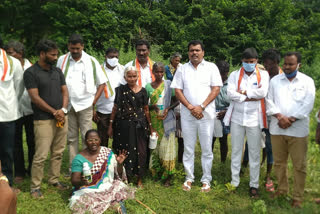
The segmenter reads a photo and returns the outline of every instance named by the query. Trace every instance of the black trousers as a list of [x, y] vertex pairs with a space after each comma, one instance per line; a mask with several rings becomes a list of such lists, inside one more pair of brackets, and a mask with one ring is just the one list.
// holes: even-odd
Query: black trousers
[[[15, 135], [14, 152], [14, 170], [15, 176], [25, 177], [26, 172], [30, 175], [33, 158], [35, 151], [34, 129], [33, 120], [33, 115], [28, 115], [22, 117], [16, 121]], [[26, 171], [25, 164], [24, 154], [23, 147], [23, 125], [25, 128], [26, 138], [28, 149], [28, 168]]]

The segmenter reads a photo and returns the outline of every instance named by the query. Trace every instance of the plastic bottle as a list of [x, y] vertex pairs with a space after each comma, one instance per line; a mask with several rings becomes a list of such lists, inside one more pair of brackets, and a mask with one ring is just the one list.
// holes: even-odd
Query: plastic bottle
[[157, 137], [156, 132], [152, 132], [152, 133], [149, 139], [149, 148], [151, 149], [155, 149], [157, 145], [158, 135]]
[[92, 177], [90, 168], [88, 162], [84, 162], [83, 165], [83, 175], [86, 180], [88, 180], [89, 183], [93, 182], [92, 181]]

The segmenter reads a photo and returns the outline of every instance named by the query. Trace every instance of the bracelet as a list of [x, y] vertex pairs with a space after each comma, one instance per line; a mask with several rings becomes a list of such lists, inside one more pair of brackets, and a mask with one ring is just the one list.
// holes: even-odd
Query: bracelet
[[111, 123], [113, 123], [113, 120], [108, 121]]
[[8, 184], [9, 182], [6, 176], [4, 175], [0, 177], [0, 181], [3, 180], [7, 182]]

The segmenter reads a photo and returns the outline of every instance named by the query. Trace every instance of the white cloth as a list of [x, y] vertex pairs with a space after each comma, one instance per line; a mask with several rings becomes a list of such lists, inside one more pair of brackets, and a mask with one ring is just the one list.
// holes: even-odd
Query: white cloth
[[[26, 88], [24, 88], [23, 94], [19, 103], [19, 109], [21, 116], [25, 116], [33, 114], [33, 112], [31, 104], [31, 99], [28, 93]], [[27, 69], [32, 66], [32, 65], [28, 59], [24, 59], [24, 63], [23, 70], [26, 71], [26, 69]]]
[[[152, 81], [152, 77], [150, 71], [150, 65], [148, 60], [147, 66], [144, 68], [143, 69], [140, 65], [141, 75], [141, 81], [142, 87], [146, 88], [145, 87], [147, 83], [151, 83]], [[133, 62], [135, 61], [131, 61], [129, 62], [123, 67], [127, 68], [129, 66], [133, 66]], [[123, 72], [122, 77], [123, 77], [121, 81], [121, 84], [125, 84], [127, 83], [124, 78], [124, 74]], [[135, 66], [137, 66], [136, 64]]]
[[291, 82], [287, 79], [284, 73], [276, 76], [272, 78], [270, 82], [270, 86], [266, 101], [267, 101], [267, 114], [272, 115], [280, 113], [288, 117], [292, 116], [298, 119], [287, 129], [283, 129], [278, 126], [278, 122], [277, 118], [272, 116], [270, 125], [269, 130], [272, 135], [283, 135], [297, 137], [306, 137], [309, 133], [309, 115], [313, 108], [314, 101], [315, 97], [315, 87], [313, 79], [304, 74], [298, 71], [296, 76]]
[[[5, 77], [4, 81], [0, 80], [0, 122], [8, 122], [13, 121], [21, 117], [19, 110], [19, 102], [21, 97], [23, 93], [24, 88], [23, 77], [23, 69], [19, 60], [18, 60], [13, 57], [7, 55], [8, 59], [10, 57], [12, 61], [12, 72], [10, 75], [10, 69], [9, 67]], [[3, 53], [1, 49], [0, 56], [0, 77], [2, 77], [4, 69]]]
[[223, 137], [223, 130], [222, 121], [220, 119], [216, 118], [214, 118], [214, 129], [213, 136], [217, 138], [219, 138]]
[[99, 112], [105, 114], [111, 114], [114, 103], [115, 95], [115, 88], [119, 86], [122, 78], [123, 72], [124, 67], [123, 66], [119, 64], [112, 70], [106, 67], [106, 65], [104, 62], [103, 66], [105, 70], [107, 75], [110, 82], [111, 87], [114, 93], [113, 96], [111, 96], [107, 99], [105, 96], [104, 90], [102, 93], [96, 104], [97, 110]]
[[[68, 88], [69, 96], [69, 104], [68, 109], [70, 110], [72, 105], [76, 112], [83, 110], [91, 106], [93, 102], [96, 91], [96, 87], [107, 82], [107, 79], [103, 72], [101, 67], [98, 61], [93, 57], [89, 55], [82, 51], [82, 55], [80, 60], [76, 61], [70, 56], [70, 62], [66, 78], [66, 83]], [[57, 64], [57, 67], [61, 68], [66, 55], [64, 55], [59, 57]], [[91, 59], [93, 60], [96, 68], [96, 76], [95, 74], [96, 81], [96, 85], [95, 83], [92, 63]], [[69, 56], [68, 55], [62, 70], [64, 74], [66, 67]]]
[[[175, 74], [175, 75], [171, 84], [171, 88], [182, 89], [185, 97], [189, 103], [195, 106], [203, 103], [211, 92], [211, 86], [223, 86], [219, 71], [216, 65], [213, 63], [203, 60], [195, 69], [191, 62], [189, 62], [179, 67]], [[203, 113], [204, 116], [203, 119], [213, 119], [216, 113], [215, 110], [215, 102], [213, 101], [208, 105]], [[181, 105], [181, 116], [182, 120], [193, 120], [194, 118], [191, 114], [189, 110], [183, 105]]]
[[238, 82], [240, 74], [240, 69], [231, 73], [228, 79], [227, 95], [231, 99], [231, 103], [224, 119], [224, 122], [227, 127], [230, 123], [230, 121], [234, 122], [243, 126], [252, 127], [260, 125], [261, 128], [263, 128], [263, 122], [261, 105], [261, 101], [245, 101], [246, 97], [250, 98], [259, 99], [265, 98], [267, 94], [269, 85], [269, 77], [268, 72], [263, 70], [259, 70], [261, 78], [260, 84], [258, 84], [256, 70], [249, 76], [245, 73], [244, 74], [240, 86], [240, 90], [244, 90], [247, 92], [247, 96], [244, 95], [237, 92], [238, 88]]
[[195, 150], [195, 146], [197, 141], [197, 137], [199, 134], [199, 138], [201, 149], [201, 162], [203, 174], [201, 181], [203, 183], [205, 182], [210, 184], [212, 180], [211, 170], [212, 166], [213, 156], [212, 148], [213, 126], [213, 119], [203, 120], [205, 119], [198, 120], [195, 118], [192, 120], [181, 120], [182, 130], [184, 141], [184, 145], [183, 162], [186, 174], [186, 179], [194, 183], [194, 168]]
[[241, 161], [244, 145], [245, 136], [246, 134], [248, 145], [249, 156], [250, 176], [250, 180], [249, 187], [259, 188], [260, 161], [261, 139], [261, 130], [259, 126], [253, 127], [248, 127], [242, 126], [231, 121], [231, 141], [232, 145], [231, 162], [231, 169], [232, 179], [231, 184], [238, 188], [240, 181], [240, 177], [239, 177], [241, 165]]

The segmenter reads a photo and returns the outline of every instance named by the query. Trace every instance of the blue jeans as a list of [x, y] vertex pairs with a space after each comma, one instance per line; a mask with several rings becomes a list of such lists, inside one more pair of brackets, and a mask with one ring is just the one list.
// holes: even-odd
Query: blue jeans
[[10, 186], [12, 186], [13, 182], [13, 153], [14, 149], [15, 129], [15, 121], [10, 121], [12, 122], [0, 122], [0, 157], [2, 169], [3, 174], [8, 178]]

